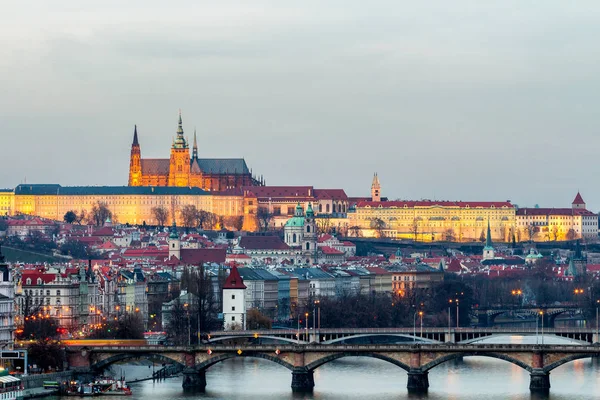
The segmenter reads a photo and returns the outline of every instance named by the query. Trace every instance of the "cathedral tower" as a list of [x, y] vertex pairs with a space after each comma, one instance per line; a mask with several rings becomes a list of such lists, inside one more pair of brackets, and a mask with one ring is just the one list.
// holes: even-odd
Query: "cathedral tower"
[[375, 202], [379, 202], [381, 201], [381, 197], [380, 190], [381, 188], [377, 173], [375, 173], [373, 178], [371, 190], [372, 201]]
[[138, 140], [137, 130], [137, 126], [135, 124], [134, 129], [134, 135], [132, 144], [131, 148], [130, 159], [130, 166], [128, 186], [141, 186], [142, 184], [141, 154], [140, 146]]
[[168, 186], [189, 186], [190, 168], [190, 162], [189, 147], [184, 135], [182, 124], [181, 112], [179, 112], [179, 116], [177, 134], [172, 146], [171, 151], [169, 167], [169, 171]]

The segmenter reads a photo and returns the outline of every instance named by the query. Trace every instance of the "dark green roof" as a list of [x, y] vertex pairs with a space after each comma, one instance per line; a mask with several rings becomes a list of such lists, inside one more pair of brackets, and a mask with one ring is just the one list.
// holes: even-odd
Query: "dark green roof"
[[197, 187], [186, 187], [128, 186], [63, 186], [56, 184], [20, 184], [14, 190], [16, 195], [111, 195], [204, 195], [209, 193]]
[[13, 189], [4, 188], [0, 188], [0, 193], [9, 192], [13, 192]]

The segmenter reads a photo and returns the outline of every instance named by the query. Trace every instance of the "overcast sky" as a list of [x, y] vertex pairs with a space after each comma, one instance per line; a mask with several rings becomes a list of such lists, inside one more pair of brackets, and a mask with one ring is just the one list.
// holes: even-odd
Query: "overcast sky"
[[600, 142], [598, 115], [600, 91], [600, 3], [596, 0], [569, 2], [562, 0], [318, 1], [155, 1], [3, 0], [0, 15], [0, 187], [13, 187], [21, 182], [72, 185], [126, 185], [133, 128], [137, 123], [143, 157], [167, 158], [181, 108], [186, 136], [198, 131], [200, 157], [244, 157], [255, 173], [264, 175], [269, 185], [312, 185], [319, 188], [344, 188], [349, 195], [368, 195], [373, 172], [378, 171], [384, 197], [408, 199], [510, 200], [520, 205], [569, 206], [579, 188], [590, 209], [600, 210], [597, 155]]

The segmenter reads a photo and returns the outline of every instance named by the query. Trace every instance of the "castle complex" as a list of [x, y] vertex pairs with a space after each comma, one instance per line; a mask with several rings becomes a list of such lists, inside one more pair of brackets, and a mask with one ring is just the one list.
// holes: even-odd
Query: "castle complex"
[[198, 149], [195, 131], [194, 135], [192, 153], [190, 158], [189, 144], [184, 135], [181, 114], [180, 112], [176, 136], [173, 141], [169, 159], [150, 159], [141, 157], [141, 150], [138, 137], [137, 125], [134, 129], [134, 134], [131, 149], [128, 186], [159, 186], [182, 187], [197, 187], [207, 191], [220, 191], [247, 186], [258, 186], [264, 184], [263, 179], [259, 180], [253, 177], [244, 159], [227, 159], [219, 158], [207, 159], [198, 157]]

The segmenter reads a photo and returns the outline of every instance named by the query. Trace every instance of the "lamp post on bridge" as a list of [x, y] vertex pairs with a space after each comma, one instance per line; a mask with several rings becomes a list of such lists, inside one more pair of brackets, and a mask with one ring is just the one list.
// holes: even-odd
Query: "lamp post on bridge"
[[600, 300], [597, 299], [596, 302], [596, 329], [597, 341], [600, 341], [598, 338], [599, 335], [600, 337], [599, 324], [599, 310]]
[[419, 311], [420, 321], [420, 333], [421, 339], [423, 336], [423, 311]]
[[305, 341], [306, 339], [308, 344], [309, 341], [308, 336], [308, 319], [309, 313], [307, 312], [305, 313], [306, 325], [306, 334], [305, 339], [306, 337]]

